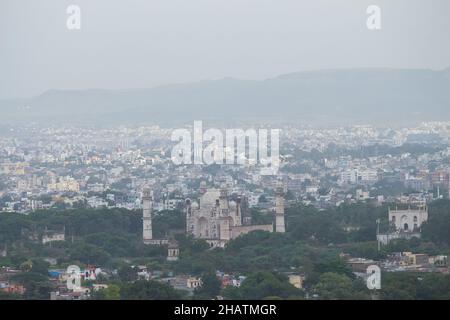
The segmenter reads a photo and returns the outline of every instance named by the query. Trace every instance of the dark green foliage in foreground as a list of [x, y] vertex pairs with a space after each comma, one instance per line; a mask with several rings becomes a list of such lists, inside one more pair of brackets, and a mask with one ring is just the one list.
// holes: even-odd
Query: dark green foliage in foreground
[[221, 283], [214, 271], [203, 273], [201, 278], [202, 280], [202, 286], [194, 291], [194, 299], [202, 299], [200, 300], [212, 299], [216, 298], [220, 293], [221, 289]]
[[174, 300], [183, 298], [183, 293], [179, 291], [174, 289], [168, 285], [153, 281], [140, 280], [135, 282], [125, 284], [121, 287], [120, 291], [120, 295], [121, 299], [126, 300]]
[[23, 298], [20, 295], [7, 293], [7, 292], [0, 291], [0, 301], [3, 300], [18, 300]]
[[367, 289], [361, 281], [354, 281], [349, 277], [345, 275], [331, 272], [328, 272], [321, 275], [318, 282], [314, 287], [314, 292], [317, 294], [319, 299], [326, 300], [354, 300], [352, 299], [362, 300], [369, 299], [369, 293]]
[[29, 300], [44, 300], [50, 298], [50, 292], [53, 287], [49, 281], [48, 276], [38, 273], [30, 271], [31, 272], [27, 272], [13, 276], [11, 280], [16, 283], [18, 283], [24, 286], [26, 290], [23, 298]]
[[132, 267], [127, 265], [122, 267], [118, 270], [118, 275], [121, 281], [126, 282], [136, 281], [138, 278], [137, 269], [133, 268]]
[[380, 295], [382, 299], [393, 300], [413, 300], [417, 299], [424, 300], [450, 300], [450, 275], [447, 275], [435, 273], [382, 273], [382, 287]]
[[[349, 253], [353, 256], [380, 259], [395, 251], [409, 251], [433, 254], [448, 254], [450, 241], [450, 200], [441, 200], [430, 205], [428, 222], [423, 227], [422, 240], [396, 241], [378, 251], [375, 239], [376, 219], [387, 220], [387, 207], [375, 207], [368, 204], [343, 205], [337, 208], [320, 211], [312, 207], [299, 206], [290, 208], [286, 213], [287, 232], [283, 234], [256, 231], [230, 241], [224, 249], [210, 249], [206, 241], [179, 234], [175, 236], [180, 245], [180, 259], [175, 262], [166, 262], [167, 250], [166, 246], [148, 246], [141, 243], [142, 227], [141, 212], [118, 209], [102, 210], [81, 209], [62, 211], [49, 210], [36, 212], [26, 215], [5, 213], [0, 215], [0, 248], [8, 244], [8, 257], [0, 259], [0, 264], [16, 267], [27, 267], [30, 257], [55, 257], [60, 264], [89, 264], [119, 267], [118, 285], [98, 295], [110, 298], [158, 299], [164, 296], [176, 297], [179, 293], [153, 283], [149, 287], [138, 281], [135, 272], [126, 266], [118, 264], [116, 260], [124, 258], [139, 259], [159, 270], [173, 270], [177, 274], [187, 274], [204, 277], [206, 285], [195, 292], [194, 299], [211, 299], [218, 295], [242, 299], [261, 298], [303, 298], [303, 292], [292, 287], [282, 275], [288, 271], [306, 275], [305, 289], [309, 292], [315, 292], [320, 299], [368, 298], [368, 293], [340, 257], [341, 252]], [[432, 275], [390, 274], [384, 275], [383, 288], [377, 295], [383, 299], [446, 299], [449, 291], [449, 276]], [[25, 285], [28, 299], [47, 299], [51, 288], [46, 272], [48, 265], [39, 259], [32, 259], [32, 268], [14, 280]], [[154, 226], [161, 237], [174, 229], [184, 229], [184, 215], [179, 211], [164, 211], [155, 216]], [[216, 270], [249, 276], [240, 289], [221, 290], [215, 275]], [[52, 230], [60, 230], [65, 227], [67, 241], [44, 246], [38, 241], [30, 241], [29, 234], [41, 236], [45, 227]], [[266, 222], [267, 215], [256, 211], [252, 215], [261, 222]], [[333, 281], [341, 285], [336, 286]]]
[[224, 290], [225, 297], [232, 299], [237, 299], [260, 300], [268, 297], [291, 298], [299, 298], [303, 296], [303, 292], [290, 284], [285, 276], [267, 271], [265, 272], [256, 272], [249, 275], [248, 277], [239, 288], [228, 288]]
[[436, 244], [442, 244], [440, 245], [450, 246], [450, 200], [440, 200], [433, 203], [429, 208], [429, 219], [427, 223], [423, 226], [423, 238], [432, 242]]
[[[25, 257], [41, 256], [57, 258], [60, 263], [75, 263], [100, 265], [104, 266], [111, 262], [114, 257], [159, 257], [163, 259], [166, 254], [166, 247], [147, 246], [142, 243], [142, 227], [141, 212], [118, 209], [102, 209], [98, 210], [86, 209], [76, 209], [63, 211], [50, 210], [46, 211], [39, 211], [25, 215], [7, 213], [0, 215], [0, 248], [3, 248], [4, 243], [8, 244], [9, 260], [14, 265], [18, 265], [27, 259]], [[164, 224], [165, 228], [177, 228], [184, 223], [178, 211], [168, 212], [164, 215], [155, 219], [155, 229], [160, 224]], [[61, 231], [65, 226], [66, 236], [66, 241], [43, 246], [40, 241], [46, 227], [50, 230]], [[33, 236], [37, 236], [36, 240], [31, 240]]]

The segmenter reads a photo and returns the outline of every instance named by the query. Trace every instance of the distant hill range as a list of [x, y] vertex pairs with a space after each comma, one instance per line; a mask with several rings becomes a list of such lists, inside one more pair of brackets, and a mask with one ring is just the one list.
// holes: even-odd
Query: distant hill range
[[191, 83], [170, 85], [147, 89], [123, 91], [101, 90], [51, 90], [31, 99], [0, 101], [1, 123], [28, 122], [32, 121], [51, 123], [62, 122], [94, 124], [185, 123], [193, 120], [218, 121], [228, 122], [237, 120], [252, 121], [274, 121], [321, 124], [342, 123], [400, 123], [437, 120], [450, 120], [450, 68], [442, 71], [398, 69], [357, 69], [314, 71], [292, 73], [261, 81], [240, 80], [231, 78]]

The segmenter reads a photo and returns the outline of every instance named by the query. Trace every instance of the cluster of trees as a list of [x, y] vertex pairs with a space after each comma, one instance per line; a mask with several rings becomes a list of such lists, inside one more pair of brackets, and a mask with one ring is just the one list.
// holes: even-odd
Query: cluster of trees
[[223, 290], [223, 295], [227, 298], [237, 300], [244, 300], [279, 299], [303, 299], [304, 295], [302, 291], [296, 288], [289, 283], [286, 276], [277, 273], [266, 271], [260, 271], [249, 274], [249, 275], [239, 288], [229, 287]]
[[122, 300], [174, 300], [181, 299], [185, 296], [182, 291], [174, 289], [167, 284], [159, 283], [161, 282], [140, 280], [130, 283], [124, 283], [120, 289], [120, 296]]
[[93, 293], [91, 298], [95, 300], [177, 300], [186, 298], [186, 294], [182, 291], [174, 289], [167, 284], [155, 281], [138, 280], [130, 282], [117, 282], [109, 284], [107, 288]]
[[380, 299], [391, 300], [450, 300], [450, 275], [435, 273], [410, 273], [402, 272], [400, 273], [382, 273], [382, 286], [380, 294]]
[[370, 299], [370, 295], [369, 291], [365, 285], [361, 280], [350, 277], [346, 275], [333, 272], [327, 272], [320, 275], [319, 279], [313, 287], [313, 291], [317, 298], [323, 300], [366, 300]]
[[306, 241], [312, 241], [319, 244], [337, 244], [375, 240], [376, 238], [376, 220], [380, 219], [387, 223], [387, 207], [377, 207], [369, 204], [361, 203], [350, 205], [345, 204], [338, 207], [320, 211], [311, 206], [303, 206], [301, 205], [287, 209], [286, 213], [287, 227], [287, 232], [291, 234], [295, 239]]
[[423, 238], [430, 241], [435, 244], [444, 246], [449, 247], [450, 245], [450, 200], [440, 200], [435, 202], [429, 206], [429, 218], [426, 224], [422, 228], [423, 234]]
[[18, 274], [11, 277], [11, 282], [19, 284], [24, 286], [25, 290], [25, 294], [22, 298], [17, 295], [5, 295], [5, 298], [14, 299], [23, 298], [29, 300], [39, 300], [48, 299], [53, 286], [49, 280], [48, 273], [48, 268], [49, 264], [41, 259], [32, 259], [24, 262], [20, 265], [20, 269], [24, 272]]
[[[0, 245], [7, 243], [13, 249], [15, 243], [27, 244], [28, 236], [34, 234], [42, 235], [45, 228], [52, 230], [61, 230], [65, 227], [67, 240], [75, 239], [72, 244], [70, 240], [63, 245], [55, 245], [53, 252], [63, 251], [66, 258], [88, 263], [99, 262], [103, 263], [111, 257], [163, 256], [165, 251], [142, 245], [141, 239], [142, 229], [141, 212], [121, 209], [103, 209], [99, 210], [85, 209], [75, 209], [62, 211], [52, 210], [35, 212], [28, 215], [23, 215], [8, 213], [0, 214]], [[380, 219], [382, 223], [382, 229], [387, 229], [387, 206], [378, 207], [368, 204], [352, 204], [320, 211], [310, 206], [298, 206], [290, 208], [286, 211], [287, 233], [290, 241], [300, 241], [315, 245], [341, 244], [370, 242], [376, 240], [376, 220]], [[423, 227], [423, 239], [441, 247], [450, 245], [450, 200], [441, 200], [432, 204], [429, 209], [429, 221]], [[165, 237], [172, 230], [185, 230], [185, 218], [182, 211], [176, 210], [163, 212], [156, 214], [153, 221], [155, 237]], [[255, 223], [270, 223], [272, 219], [271, 215], [264, 214], [256, 210], [252, 210], [251, 214]], [[43, 248], [32, 248], [28, 249], [42, 251], [36, 255], [53, 253]], [[86, 252], [96, 252], [91, 256]]]
[[[105, 265], [112, 262], [116, 257], [154, 257], [163, 261], [167, 252], [165, 247], [147, 246], [142, 243], [142, 213], [138, 211], [132, 211], [121, 209], [77, 209], [64, 211], [52, 210], [43, 210], [24, 215], [12, 213], [5, 213], [0, 215], [0, 248], [3, 249], [4, 244], [8, 246], [9, 259], [3, 259], [4, 263], [13, 261], [16, 266], [30, 257], [38, 257], [42, 256], [57, 258], [59, 263], [65, 263], [76, 262], [82, 264], [88, 264]], [[153, 223], [156, 237], [165, 237], [170, 230], [177, 229], [184, 229], [184, 215], [179, 211], [169, 211], [156, 215]], [[46, 228], [50, 230], [61, 231], [65, 228], [66, 241], [54, 243], [50, 245], [41, 245], [40, 240]]]
[[[377, 227], [376, 220], [380, 218], [380, 231], [387, 231], [389, 226], [388, 217], [388, 210], [387, 206], [376, 206], [365, 203], [358, 203], [350, 205], [345, 204], [338, 207], [320, 211], [310, 206], [307, 207], [303, 206], [294, 207], [287, 210], [287, 231], [296, 239], [307, 241], [315, 240], [318, 244], [340, 244], [372, 242], [376, 240], [376, 231]], [[429, 206], [429, 218], [427, 222], [422, 225], [422, 243], [427, 243], [434, 245], [447, 252], [450, 246], [450, 207], [450, 200], [445, 199], [436, 201]]]
[[[64, 211], [49, 210], [36, 212], [26, 215], [4, 213], [0, 215], [0, 248], [6, 243], [10, 252], [7, 258], [0, 258], [0, 264], [26, 268], [30, 257], [56, 257], [59, 264], [91, 264], [117, 267], [117, 258], [151, 259], [152, 267], [162, 270], [172, 270], [176, 273], [197, 275], [205, 279], [203, 287], [195, 292], [194, 298], [203, 299], [222, 295], [239, 299], [275, 297], [286, 298], [302, 298], [304, 293], [293, 288], [282, 274], [293, 271], [307, 275], [305, 285], [306, 289], [324, 299], [369, 298], [369, 294], [340, 257], [340, 252], [347, 252], [354, 256], [379, 259], [394, 251], [409, 251], [433, 254], [444, 254], [449, 252], [450, 240], [450, 200], [441, 200], [432, 204], [429, 209], [429, 221], [423, 227], [423, 236], [421, 240], [397, 241], [379, 251], [375, 239], [377, 218], [387, 223], [387, 208], [365, 204], [345, 205], [327, 210], [320, 211], [312, 207], [299, 206], [288, 209], [286, 213], [287, 232], [283, 234], [256, 231], [230, 241], [226, 247], [211, 250], [206, 242], [180, 234], [174, 235], [180, 244], [180, 259], [175, 262], [166, 262], [167, 249], [163, 246], [144, 246], [141, 239], [142, 229], [141, 212], [118, 209], [102, 210], [81, 209]], [[145, 285], [137, 280], [137, 273], [131, 268], [124, 266], [119, 268], [118, 282], [112, 284], [111, 289], [102, 293], [104, 297], [141, 298], [177, 297], [180, 292], [158, 287], [161, 283]], [[442, 296], [448, 279], [444, 278], [433, 287], [431, 278], [425, 277], [407, 278], [412, 289], [402, 289], [401, 281], [390, 274], [386, 277], [386, 288], [396, 287], [398, 291], [383, 292], [381, 297], [387, 299], [405, 296], [425, 299], [429, 296]], [[44, 297], [50, 289], [46, 266], [34, 258], [31, 269], [16, 280], [26, 285], [28, 298]], [[173, 229], [185, 229], [184, 213], [177, 211], [166, 211], [155, 215], [154, 222], [155, 237], [163, 237]], [[215, 275], [215, 270], [249, 275], [241, 288], [222, 290]], [[45, 228], [59, 230], [65, 227], [67, 241], [45, 245], [28, 239], [28, 235], [41, 234]], [[270, 218], [259, 211], [252, 211], [253, 218], [261, 223]], [[140, 293], [132, 294], [133, 289]]]
[[321, 274], [317, 282], [311, 287], [314, 294], [317, 294], [317, 299], [330, 300], [366, 300], [375, 297], [384, 300], [450, 300], [450, 275], [435, 273], [419, 273], [399, 272], [395, 273], [389, 272], [383, 272], [381, 277], [382, 281], [382, 287], [380, 291], [370, 293], [363, 281], [342, 273], [332, 272], [326, 272]]

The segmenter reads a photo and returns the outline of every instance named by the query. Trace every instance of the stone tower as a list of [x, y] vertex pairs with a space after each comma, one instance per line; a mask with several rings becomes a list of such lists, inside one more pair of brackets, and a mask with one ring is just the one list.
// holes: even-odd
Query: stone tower
[[220, 189], [220, 195], [219, 199], [220, 209], [220, 215], [223, 216], [228, 216], [229, 210], [229, 204], [227, 191], [225, 188], [221, 188], [223, 189]]
[[282, 186], [278, 186], [276, 189], [276, 202], [275, 223], [275, 231], [277, 232], [284, 233], [285, 231], [285, 227], [284, 206], [284, 190]]
[[149, 243], [153, 239], [152, 234], [152, 198], [151, 191], [148, 187], [143, 190], [142, 202], [143, 200], [143, 242], [145, 243]]
[[191, 200], [189, 198], [185, 200], [185, 204], [186, 224], [186, 233], [194, 235], [195, 233], [195, 217], [193, 216]]
[[234, 226], [241, 226], [242, 224], [242, 206], [241, 208], [242, 200], [240, 196], [236, 199], [236, 207], [234, 211], [233, 209], [232, 216], [234, 222]]

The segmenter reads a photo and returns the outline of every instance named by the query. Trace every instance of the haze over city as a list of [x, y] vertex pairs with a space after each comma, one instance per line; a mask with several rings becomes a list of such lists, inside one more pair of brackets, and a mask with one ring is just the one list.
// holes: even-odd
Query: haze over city
[[[245, 80], [261, 80], [299, 71], [345, 68], [393, 68], [441, 70], [450, 67], [450, 47], [448, 39], [450, 3], [445, 0], [434, 0], [431, 4], [420, 0], [376, 1], [381, 9], [381, 30], [368, 30], [366, 9], [373, 1], [345, 1], [251, 0], [137, 1], [100, 0], [56, 1], [49, 0], [31, 1], [2, 0], [0, 7], [0, 99], [19, 98], [31, 98], [52, 89], [110, 89], [119, 90], [147, 88], [168, 84], [192, 82], [230, 77]], [[66, 29], [67, 8], [72, 3], [81, 8], [81, 30]]]
[[[188, 0], [57, 0], [0, 0], [0, 317], [4, 315], [3, 300], [110, 300], [129, 316], [130, 309], [117, 300], [143, 300], [146, 313], [161, 310], [168, 318], [232, 316], [281, 319], [283, 314], [303, 312], [309, 304], [315, 315], [324, 308], [337, 313], [339, 303], [328, 309], [303, 301], [342, 300], [450, 300], [450, 37], [450, 2], [443, 0]], [[372, 305], [360, 313], [345, 305], [343, 312], [365, 318]], [[418, 310], [414, 308], [396, 307], [404, 318], [406, 310]], [[61, 319], [68, 313], [54, 313]]]

